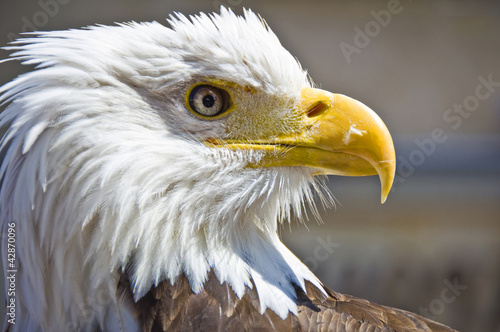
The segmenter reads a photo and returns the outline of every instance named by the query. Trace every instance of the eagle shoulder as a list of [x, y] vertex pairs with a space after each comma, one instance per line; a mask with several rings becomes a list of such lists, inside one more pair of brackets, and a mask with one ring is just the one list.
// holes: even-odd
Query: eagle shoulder
[[366, 300], [335, 292], [325, 287], [327, 295], [311, 283], [306, 280], [305, 291], [296, 285], [298, 315], [290, 313], [284, 320], [273, 311], [267, 308], [261, 315], [258, 295], [254, 288], [248, 288], [241, 300], [227, 283], [220, 283], [212, 270], [208, 276], [202, 291], [196, 294], [192, 291], [186, 276], [182, 274], [173, 285], [167, 280], [151, 288], [145, 296], [135, 303], [132, 299], [132, 292], [127, 278], [123, 276], [118, 290], [130, 298], [133, 314], [140, 323], [143, 331], [347, 331], [425, 331], [450, 332], [454, 330], [413, 313], [376, 304]]

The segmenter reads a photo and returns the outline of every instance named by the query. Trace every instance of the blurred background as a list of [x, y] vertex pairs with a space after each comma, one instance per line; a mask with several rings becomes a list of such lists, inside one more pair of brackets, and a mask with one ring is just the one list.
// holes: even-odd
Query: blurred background
[[[281, 235], [286, 244], [332, 289], [415, 312], [464, 331], [500, 331], [500, 1], [409, 0], [331, 1], [199, 0], [195, 1], [169, 0], [132, 1], [62, 0], [2, 0], [0, 4], [0, 45], [5, 45], [23, 31], [63, 29], [125, 21], [163, 21], [173, 10], [188, 14], [217, 11], [220, 5], [230, 6], [237, 14], [249, 7], [263, 16], [290, 52], [296, 56], [321, 88], [353, 97], [367, 104], [379, 114], [392, 133], [397, 152], [398, 168], [393, 190], [385, 205], [381, 205], [378, 178], [329, 178], [327, 184], [337, 201], [336, 208], [321, 210], [322, 224], [311, 217], [306, 226], [295, 220], [281, 229]], [[8, 82], [26, 69], [17, 63], [7, 62], [0, 65], [0, 85]], [[0, 58], [8, 57], [8, 52], [1, 50]]]

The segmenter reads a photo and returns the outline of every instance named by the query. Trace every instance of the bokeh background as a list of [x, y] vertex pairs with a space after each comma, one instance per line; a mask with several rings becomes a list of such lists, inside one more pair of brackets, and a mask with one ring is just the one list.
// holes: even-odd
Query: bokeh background
[[[75, 28], [96, 24], [110, 24], [114, 22], [164, 20], [173, 10], [188, 14], [217, 11], [220, 5], [230, 6], [240, 14], [244, 8], [251, 8], [263, 16], [287, 48], [298, 58], [317, 84], [324, 89], [348, 95], [366, 103], [382, 117], [391, 131], [397, 151], [398, 173], [393, 190], [384, 206], [379, 203], [379, 184], [376, 178], [329, 178], [328, 185], [337, 201], [336, 208], [321, 210], [323, 224], [311, 217], [305, 226], [295, 219], [280, 230], [283, 240], [331, 289], [423, 314], [462, 331], [500, 331], [500, 1], [407, 0], [333, 1], [205, 0], [187, 1], [175, 0], [123, 1], [71, 0], [1, 0], [0, 5], [0, 45], [5, 45], [23, 31]], [[15, 62], [0, 63], [0, 84], [8, 82], [26, 69]], [[0, 51], [0, 59], [8, 56], [7, 51]]]

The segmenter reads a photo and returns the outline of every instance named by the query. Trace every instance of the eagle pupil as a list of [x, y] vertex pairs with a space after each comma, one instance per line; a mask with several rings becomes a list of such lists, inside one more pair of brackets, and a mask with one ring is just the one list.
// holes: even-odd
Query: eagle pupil
[[213, 96], [211, 95], [207, 95], [203, 97], [203, 105], [208, 108], [212, 107], [215, 103], [215, 100]]

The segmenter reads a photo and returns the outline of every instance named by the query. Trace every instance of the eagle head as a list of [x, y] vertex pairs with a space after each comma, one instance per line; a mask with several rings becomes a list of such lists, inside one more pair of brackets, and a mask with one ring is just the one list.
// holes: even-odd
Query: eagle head
[[156, 22], [90, 27], [86, 29], [35, 33], [8, 46], [13, 58], [37, 67], [0, 88], [1, 100], [8, 105], [0, 117], [0, 125], [8, 127], [0, 147], [4, 157], [1, 169], [0, 210], [4, 234], [9, 223], [15, 223], [18, 270], [16, 302], [25, 328], [50, 330], [89, 329], [99, 326], [135, 327], [135, 318], [121, 288], [124, 282], [135, 303], [164, 281], [172, 285], [184, 277], [192, 294], [200, 294], [211, 276], [231, 289], [239, 300], [251, 289], [258, 295], [257, 308], [262, 314], [269, 309], [281, 318], [297, 313], [297, 289], [304, 289], [307, 281], [326, 295], [323, 285], [281, 242], [276, 233], [278, 224], [293, 213], [300, 217], [305, 202], [312, 203], [315, 192], [328, 200], [328, 193], [322, 189], [321, 180], [327, 174], [358, 176], [379, 174], [384, 202], [394, 178], [395, 156], [391, 136], [380, 118], [364, 104], [348, 97], [314, 88], [307, 74], [261, 18], [249, 10], [241, 17], [222, 7], [220, 14], [186, 17], [180, 14], [169, 17], [170, 28]]

